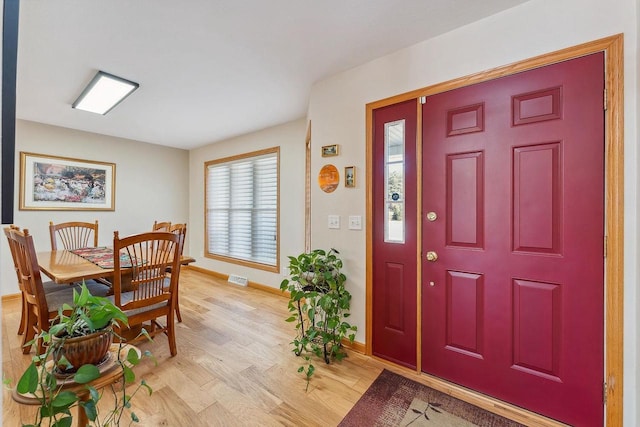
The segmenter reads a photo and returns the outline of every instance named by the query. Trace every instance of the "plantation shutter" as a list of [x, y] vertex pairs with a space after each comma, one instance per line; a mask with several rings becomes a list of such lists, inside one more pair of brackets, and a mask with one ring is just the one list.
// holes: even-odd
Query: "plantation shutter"
[[225, 162], [210, 164], [207, 168], [207, 190], [206, 195], [207, 217], [207, 237], [208, 253], [248, 261], [275, 266], [277, 262], [277, 219], [278, 183], [278, 156], [276, 151], [272, 153]]

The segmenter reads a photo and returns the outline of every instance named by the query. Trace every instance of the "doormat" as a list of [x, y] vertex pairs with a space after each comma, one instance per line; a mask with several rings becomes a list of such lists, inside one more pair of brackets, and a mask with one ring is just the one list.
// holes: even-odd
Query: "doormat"
[[340, 427], [390, 426], [433, 427], [467, 427], [472, 426], [495, 427], [519, 427], [523, 425], [472, 405], [385, 369], [378, 377], [351, 410], [340, 423]]

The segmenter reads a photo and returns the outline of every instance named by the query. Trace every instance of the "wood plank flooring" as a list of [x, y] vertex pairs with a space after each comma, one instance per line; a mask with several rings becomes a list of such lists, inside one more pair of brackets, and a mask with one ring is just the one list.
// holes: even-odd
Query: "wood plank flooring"
[[[180, 302], [183, 322], [177, 324], [178, 356], [170, 358], [166, 336], [157, 336], [154, 342], [139, 345], [144, 350], [150, 350], [157, 360], [157, 366], [148, 359], [135, 369], [138, 380], [143, 377], [154, 390], [151, 396], [141, 393], [134, 397], [133, 406], [142, 426], [333, 426], [338, 424], [387, 364], [350, 350], [348, 359], [327, 365], [320, 360], [315, 360], [316, 371], [306, 392], [304, 377], [296, 371], [303, 361], [292, 353], [290, 343], [294, 334], [293, 325], [284, 321], [288, 315], [285, 297], [255, 289], [237, 286], [193, 270], [184, 269], [181, 274]], [[20, 350], [21, 337], [16, 335], [20, 310], [19, 298], [2, 303], [2, 364], [4, 378], [12, 378], [15, 383], [30, 360], [30, 356], [23, 356]], [[19, 405], [12, 400], [9, 391], [3, 391], [3, 426], [15, 426], [32, 421], [33, 407]], [[110, 399], [105, 392], [104, 405]]]

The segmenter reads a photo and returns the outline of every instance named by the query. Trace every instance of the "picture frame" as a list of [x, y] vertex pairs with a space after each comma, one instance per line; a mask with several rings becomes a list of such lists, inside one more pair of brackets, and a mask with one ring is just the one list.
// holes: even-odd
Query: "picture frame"
[[348, 188], [355, 188], [356, 186], [356, 170], [355, 166], [346, 166], [344, 174], [345, 178], [344, 183], [345, 181], [345, 187]]
[[334, 145], [330, 145], [322, 146], [322, 157], [326, 157], [337, 156], [339, 153], [339, 148], [338, 144], [332, 144]]
[[25, 152], [20, 152], [20, 181], [19, 210], [72, 210], [115, 211], [115, 163], [88, 160]]

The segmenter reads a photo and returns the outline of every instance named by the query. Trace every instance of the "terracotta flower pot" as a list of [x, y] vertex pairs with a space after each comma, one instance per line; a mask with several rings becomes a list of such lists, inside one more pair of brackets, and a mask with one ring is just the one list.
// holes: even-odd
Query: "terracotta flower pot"
[[[58, 373], [69, 374], [76, 372], [82, 365], [87, 364], [99, 365], [104, 360], [108, 352], [113, 339], [113, 332], [111, 328], [109, 328], [84, 336], [66, 339], [62, 345], [53, 351], [53, 357]], [[67, 367], [59, 362], [63, 355], [72, 366]], [[61, 339], [55, 337], [53, 345], [57, 345], [56, 341]]]

